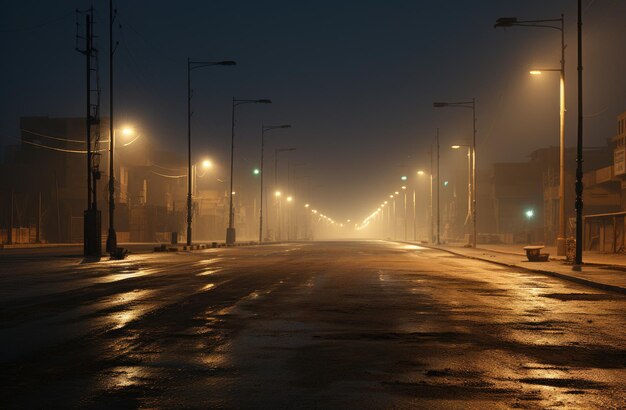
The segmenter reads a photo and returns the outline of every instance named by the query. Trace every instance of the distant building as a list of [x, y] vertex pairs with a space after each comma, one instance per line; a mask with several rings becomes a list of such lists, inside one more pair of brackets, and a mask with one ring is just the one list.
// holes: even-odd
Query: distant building
[[584, 248], [588, 250], [596, 250], [606, 252], [626, 252], [626, 160], [625, 156], [626, 142], [626, 111], [617, 116], [617, 125], [616, 134], [612, 139], [612, 164], [587, 172], [584, 181], [586, 190], [591, 189], [594, 193], [589, 199], [589, 204], [585, 201], [584, 216], [585, 227], [584, 232]]

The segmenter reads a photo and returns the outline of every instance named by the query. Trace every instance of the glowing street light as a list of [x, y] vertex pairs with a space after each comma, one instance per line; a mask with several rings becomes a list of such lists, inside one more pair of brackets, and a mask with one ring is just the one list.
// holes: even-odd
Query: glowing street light
[[[272, 130], [281, 129], [291, 128], [291, 124], [273, 125], [268, 125], [262, 124], [261, 131], [261, 149], [260, 168], [259, 173], [261, 174], [260, 183], [260, 202], [259, 225], [259, 243], [262, 243], [263, 222], [264, 184], [264, 145], [265, 133]], [[268, 236], [269, 238], [269, 231]]]
[[[231, 144], [230, 167], [230, 189], [233, 190], [234, 168], [234, 151], [235, 129], [235, 108], [240, 105], [247, 104], [270, 104], [273, 102], [269, 99], [237, 99], [233, 96], [232, 102], [231, 125]], [[234, 225], [234, 216], [233, 199], [231, 194], [229, 205], [229, 223], [226, 232], [226, 245], [233, 245], [236, 241], [236, 231]]]
[[[444, 108], [448, 107], [457, 108], [468, 108], [472, 110], [472, 142], [471, 146], [472, 166], [472, 187], [473, 187], [471, 200], [472, 204], [472, 209], [473, 236], [471, 246], [476, 247], [477, 238], [476, 217], [476, 140], [476, 102], [474, 97], [471, 101], [449, 102], [434, 102], [432, 107], [439, 108]], [[439, 168], [439, 154], [438, 156], [438, 170]], [[439, 180], [439, 172], [437, 172], [438, 178]], [[443, 186], [447, 186], [446, 182]], [[438, 213], [438, 221], [439, 219], [439, 211]], [[438, 202], [437, 200], [439, 209], [439, 199]], [[439, 147], [439, 142], [437, 146]]]
[[[537, 76], [541, 75], [543, 71], [556, 71], [560, 73], [560, 108], [559, 112], [560, 126], [559, 141], [560, 139], [559, 152], [560, 169], [559, 180], [559, 231], [556, 239], [557, 243], [557, 255], [565, 255], [566, 251], [566, 243], [565, 239], [566, 231], [565, 204], [564, 200], [565, 190], [565, 142], [564, 137], [565, 115], [565, 53], [564, 16], [562, 13], [560, 18], [552, 19], [528, 20], [520, 20], [516, 17], [502, 17], [497, 19], [494, 28], [519, 26], [524, 27], [528, 27], [547, 28], [556, 30], [560, 32], [561, 42], [561, 50], [560, 68], [556, 69], [532, 69], [529, 74]], [[582, 161], [577, 161], [580, 166], [582, 167]], [[579, 83], [579, 91], [582, 87]], [[582, 23], [579, 22], [579, 29]]]
[[192, 61], [189, 57], [187, 60], [187, 69], [188, 73], [187, 80], [187, 105], [188, 145], [188, 177], [187, 210], [187, 246], [192, 246], [192, 181], [191, 142], [191, 118], [192, 114], [191, 107], [191, 101], [192, 97], [191, 88], [191, 70], [212, 66], [233, 66], [237, 63], [233, 61], [205, 62], [203, 61]]
[[472, 177], [476, 169], [472, 169], [472, 155], [471, 157], [472, 147], [467, 144], [459, 144], [457, 145], [452, 145], [451, 148], [457, 150], [462, 147], [466, 147], [468, 149], [467, 153], [468, 161], [468, 218], [466, 221], [471, 219], [473, 212], [473, 207], [474, 205], [472, 200], [475, 196], [473, 192], [475, 188], [473, 185], [473, 179]]
[[[116, 130], [114, 129], [110, 132], [109, 151], [109, 181], [108, 185], [109, 197], [109, 225], [106, 245], [106, 249], [110, 255], [114, 255], [117, 250], [117, 238], [115, 228], [114, 229], [115, 203], [114, 198], [115, 194], [114, 171], [114, 147], [116, 136]], [[129, 126], [125, 126], [120, 130], [123, 136], [127, 138], [136, 135], [135, 129]], [[138, 134], [135, 139], [125, 143], [124, 146], [128, 146], [138, 138]], [[111, 114], [111, 128], [113, 121]]]

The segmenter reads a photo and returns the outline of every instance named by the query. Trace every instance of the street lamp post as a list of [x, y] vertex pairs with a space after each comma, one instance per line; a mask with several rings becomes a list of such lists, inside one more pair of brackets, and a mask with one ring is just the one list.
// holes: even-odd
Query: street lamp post
[[281, 192], [279, 191], [275, 191], [274, 195], [276, 199], [276, 211], [277, 231], [276, 238], [277, 240], [281, 240], [281, 225], [280, 221], [281, 211]]
[[192, 96], [191, 89], [191, 71], [195, 69], [206, 67], [219, 65], [222, 66], [233, 66], [237, 64], [233, 61], [208, 62], [198, 61], [193, 61], [188, 58], [187, 61], [187, 114], [188, 136], [188, 176], [187, 209], [187, 246], [192, 246], [192, 174], [191, 147], [191, 118], [192, 114], [191, 109], [191, 100]]
[[[497, 19], [494, 28], [515, 26], [549, 28], [560, 31], [561, 35], [561, 55], [560, 68], [556, 69], [533, 69], [530, 73], [534, 75], [541, 74], [542, 71], [558, 71], [560, 74], [560, 104], [559, 117], [560, 119], [559, 136], [559, 231], [557, 237], [557, 255], [561, 256], [565, 255], [566, 248], [565, 243], [566, 230], [565, 215], [564, 188], [565, 182], [565, 142], [564, 137], [565, 115], [565, 52], [564, 29], [564, 15], [561, 13], [561, 18], [557, 19], [527, 20], [523, 21], [519, 20], [515, 17], [503, 17]], [[560, 25], [554, 25], [550, 23], [560, 23]]]
[[[114, 143], [116, 136], [116, 132], [114, 129], [110, 131], [109, 142], [109, 184], [108, 188], [109, 194], [109, 226], [106, 244], [106, 249], [112, 257], [117, 257], [117, 241], [116, 232], [114, 227], [115, 203], [114, 198], [115, 194], [114, 173]], [[122, 133], [127, 136], [134, 134], [134, 130], [130, 128], [123, 128]], [[110, 126], [114, 125], [111, 121]]]
[[114, 196], [114, 160], [113, 156], [114, 148], [114, 114], [113, 105], [114, 101], [113, 94], [113, 57], [116, 46], [113, 45], [113, 23], [114, 19], [113, 0], [109, 0], [109, 88], [109, 103], [110, 107], [109, 112], [109, 179], [108, 187], [109, 193], [109, 225], [106, 245], [106, 249], [111, 256], [116, 256], [117, 246], [117, 241], [116, 232], [114, 226], [114, 211], [115, 207]]
[[290, 124], [286, 124], [275, 126], [266, 126], [262, 124], [261, 155], [261, 159], [260, 163], [261, 168], [260, 172], [261, 174], [260, 189], [260, 202], [259, 233], [259, 244], [262, 243], [263, 221], [263, 199], [264, 193], [263, 189], [264, 167], [264, 142], [265, 132], [276, 129], [283, 129], [292, 127]]
[[[469, 108], [472, 109], [472, 120], [473, 125], [472, 140], [472, 191], [471, 210], [473, 230], [471, 247], [476, 247], [477, 243], [476, 211], [476, 120], [475, 97], [471, 101], [453, 102], [437, 102], [433, 103], [434, 108], [451, 107]], [[439, 182], [439, 173], [438, 175], [438, 184]], [[438, 163], [439, 161], [439, 153], [438, 155]]]
[[472, 199], [473, 197], [472, 192], [473, 188], [472, 183], [471, 148], [471, 146], [466, 144], [462, 144], [458, 145], [452, 145], [451, 148], [454, 149], [459, 149], [462, 147], [466, 147], [468, 150], [467, 154], [468, 160], [468, 213], [465, 222], [466, 225], [471, 218]]
[[234, 150], [235, 128], [235, 107], [239, 105], [248, 104], [259, 104], [257, 103], [267, 104], [273, 102], [268, 99], [237, 99], [233, 97], [232, 101], [231, 124], [231, 144], [230, 167], [230, 179], [229, 202], [229, 222], [226, 234], [226, 245], [230, 246], [234, 245], [236, 238], [236, 231], [234, 225], [233, 191], [234, 169]]
[[402, 186], [401, 188], [404, 194], [404, 241], [407, 241], [407, 195], [406, 191], [407, 187], [406, 186]]
[[[429, 203], [428, 212], [429, 220], [428, 218], [429, 226], [428, 230], [429, 236], [428, 242], [434, 242], [434, 229], [433, 224], [434, 226], [433, 211], [433, 184], [432, 161], [432, 149], [431, 152], [431, 170], [429, 174]], [[422, 170], [417, 171], [418, 176], [426, 175], [426, 172]]]
[[[291, 152], [296, 150], [296, 148], [276, 148], [274, 158], [274, 181], [275, 189], [279, 188], [278, 187], [278, 154], [282, 152]], [[281, 224], [280, 217], [280, 213], [277, 213], [277, 224], [278, 224], [277, 228], [278, 239], [282, 239], [280, 233], [281, 229], [280, 222]], [[276, 198], [280, 201], [280, 195]], [[277, 201], [277, 206], [279, 205]]]

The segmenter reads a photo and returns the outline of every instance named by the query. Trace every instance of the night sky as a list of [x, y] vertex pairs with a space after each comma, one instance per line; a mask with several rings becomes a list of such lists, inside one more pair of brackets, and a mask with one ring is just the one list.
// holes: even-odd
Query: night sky
[[[240, 176], [259, 164], [260, 124], [292, 123], [293, 129], [273, 133], [266, 152], [271, 163], [275, 147], [297, 147], [289, 160], [308, 164], [297, 169], [300, 182], [308, 184], [310, 201], [332, 217], [362, 219], [398, 184], [400, 175], [428, 167], [428, 151], [438, 126], [441, 131], [443, 173], [462, 162], [449, 144], [470, 142], [471, 110], [431, 108], [433, 101], [464, 101], [476, 97], [478, 124], [477, 150], [479, 173], [495, 161], [524, 161], [532, 150], [558, 144], [558, 74], [551, 72], [538, 79], [527, 75], [529, 67], [559, 67], [560, 35], [556, 30], [528, 28], [493, 29], [497, 17], [515, 16], [521, 19], [557, 18], [564, 12], [566, 21], [567, 146], [576, 146], [576, 4], [575, 0], [385, 1], [173, 1], [116, 1], [118, 15], [115, 36], [120, 43], [115, 57], [117, 123], [133, 123], [151, 143], [186, 154], [186, 59], [237, 61], [237, 67], [214, 67], [193, 72], [194, 152], [199, 156], [210, 155], [225, 170], [229, 158], [231, 98], [270, 98], [272, 105], [245, 105], [238, 108], [236, 165]], [[0, 18], [1, 81], [0, 106], [0, 141], [5, 145], [18, 142], [20, 116], [84, 116], [84, 57], [75, 51], [75, 8], [88, 8], [91, 1], [22, 1], [4, 1]], [[585, 146], [600, 146], [616, 133], [615, 116], [626, 110], [626, 55], [623, 43], [626, 36], [626, 2], [622, 0], [584, 0]], [[102, 116], [108, 115], [108, 1], [95, 1], [103, 99]]]

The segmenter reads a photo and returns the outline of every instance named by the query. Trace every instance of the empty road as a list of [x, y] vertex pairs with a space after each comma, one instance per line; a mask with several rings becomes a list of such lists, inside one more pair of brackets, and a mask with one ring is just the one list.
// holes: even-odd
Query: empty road
[[64, 407], [233, 408], [621, 408], [626, 406], [626, 298], [542, 275], [468, 259], [417, 246], [379, 241], [339, 241], [265, 245], [191, 252], [131, 255], [127, 260], [80, 264], [80, 258], [57, 256], [0, 255], [0, 357], [2, 385], [0, 408]]

